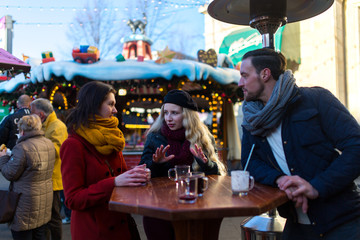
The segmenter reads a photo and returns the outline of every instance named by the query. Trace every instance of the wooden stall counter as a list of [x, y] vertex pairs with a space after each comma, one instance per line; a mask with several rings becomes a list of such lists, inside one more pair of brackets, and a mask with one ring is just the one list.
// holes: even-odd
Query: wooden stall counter
[[213, 175], [209, 176], [209, 187], [202, 197], [198, 198], [195, 204], [184, 204], [178, 203], [176, 188], [176, 183], [166, 178], [153, 178], [150, 183], [145, 186], [139, 187], [116, 187], [113, 192], [109, 205], [110, 210], [147, 216], [168, 220], [172, 222], [174, 227], [177, 240], [188, 239], [218, 239], [221, 222], [224, 217], [247, 216], [258, 215], [274, 208], [288, 201], [286, 194], [278, 189], [256, 183], [254, 187], [247, 196], [238, 196], [232, 195], [231, 186], [231, 177]]

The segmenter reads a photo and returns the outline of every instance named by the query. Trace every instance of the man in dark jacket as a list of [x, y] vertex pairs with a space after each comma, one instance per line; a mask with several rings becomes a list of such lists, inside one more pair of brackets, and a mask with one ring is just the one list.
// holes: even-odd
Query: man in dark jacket
[[328, 91], [320, 87], [306, 88], [300, 88], [296, 86], [294, 78], [290, 70], [285, 71], [286, 67], [286, 62], [283, 55], [270, 49], [259, 49], [245, 54], [240, 68], [241, 78], [239, 84], [244, 93], [243, 113], [244, 111], [242, 150], [242, 163], [244, 167], [247, 159], [253, 145], [254, 150], [247, 168], [257, 182], [277, 187], [284, 191], [292, 201], [278, 208], [280, 215], [287, 218], [283, 234], [283, 239], [297, 240], [316, 239], [360, 239], [360, 193], [354, 181], [360, 174], [360, 126], [344, 106]]
[[18, 133], [19, 135], [17, 124], [20, 119], [25, 115], [29, 115], [30, 113], [30, 108], [29, 110], [31, 99], [28, 95], [21, 95], [18, 100], [17, 102], [17, 106], [18, 110], [14, 113], [7, 116], [3, 119], [0, 125], [0, 145], [5, 144], [7, 148], [12, 149], [15, 145], [18, 138]]

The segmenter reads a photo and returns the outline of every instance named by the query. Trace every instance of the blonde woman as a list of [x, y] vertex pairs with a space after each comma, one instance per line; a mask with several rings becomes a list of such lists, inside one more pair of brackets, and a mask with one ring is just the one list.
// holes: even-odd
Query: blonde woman
[[[226, 170], [224, 166], [220, 161], [216, 152], [214, 138], [211, 134], [206, 125], [201, 122], [197, 112], [197, 104], [187, 92], [179, 90], [171, 90], [164, 98], [164, 102], [159, 116], [150, 129], [146, 141], [140, 164], [146, 164], [151, 170], [152, 177], [156, 177], [167, 176], [168, 170], [176, 165], [191, 165], [193, 171], [203, 171], [206, 175], [215, 174], [226, 175]], [[170, 222], [159, 219], [144, 217], [144, 226], [146, 235], [149, 240], [156, 239], [174, 239], [174, 233], [173, 228]]]
[[4, 177], [11, 182], [11, 186], [13, 191], [21, 194], [13, 220], [10, 224], [10, 228], [12, 233], [13, 239], [46, 239], [46, 223], [50, 221], [53, 197], [52, 182], [52, 176], [55, 160], [55, 150], [54, 146], [50, 140], [46, 138], [41, 130], [42, 124], [38, 116], [33, 114], [24, 116], [18, 121], [18, 126], [20, 137], [12, 150], [11, 156], [6, 155], [3, 150], [0, 153], [0, 169]]
[[197, 104], [187, 92], [179, 90], [171, 90], [164, 98], [164, 103], [161, 109], [160, 115], [150, 129], [148, 134], [140, 164], [146, 163], [147, 167], [151, 169], [152, 177], [167, 176], [167, 170], [177, 165], [191, 165], [194, 170], [202, 171], [206, 174], [217, 174], [226, 175], [226, 169], [218, 157], [215, 147], [215, 140], [205, 124], [201, 122], [197, 112]]

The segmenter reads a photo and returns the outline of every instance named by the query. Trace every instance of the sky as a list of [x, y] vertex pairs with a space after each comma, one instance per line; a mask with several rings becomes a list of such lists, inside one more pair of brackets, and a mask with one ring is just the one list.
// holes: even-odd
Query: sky
[[[71, 49], [75, 47], [73, 43], [69, 42], [68, 38], [66, 34], [71, 29], [71, 25], [77, 12], [84, 11], [85, 3], [91, 0], [35, 0], [31, 1], [25, 0], [0, 0], [0, 17], [10, 15], [15, 22], [13, 30], [13, 49], [12, 54], [21, 59], [23, 54], [32, 58], [36, 58], [41, 59], [41, 52], [52, 51], [56, 60], [71, 60]], [[162, 50], [169, 44], [185, 51], [184, 53], [191, 56], [196, 57], [197, 50], [204, 48], [204, 40], [203, 36], [204, 26], [204, 22], [202, 14], [198, 12], [198, 6], [206, 2], [206, 0], [147, 0], [148, 8], [158, 9], [162, 5], [163, 11], [157, 15], [156, 23], [152, 25], [153, 36], [157, 35], [156, 40], [152, 46], [152, 50]], [[113, 6], [112, 11], [121, 12], [132, 12], [127, 14], [135, 20], [142, 18], [141, 9], [129, 6], [127, 6], [136, 0], [109, 0]], [[168, 40], [163, 32], [164, 28], [172, 29], [172, 34], [180, 37]], [[119, 19], [113, 24], [121, 24], [126, 25], [127, 18]], [[190, 37], [197, 35], [193, 42]], [[181, 36], [187, 40], [182, 42]], [[186, 44], [191, 46], [177, 46]], [[176, 46], [175, 41], [179, 41]]]

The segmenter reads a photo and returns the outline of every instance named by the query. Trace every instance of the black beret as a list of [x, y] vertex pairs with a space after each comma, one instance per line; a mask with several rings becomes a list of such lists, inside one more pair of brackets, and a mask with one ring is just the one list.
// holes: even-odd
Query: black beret
[[187, 92], [180, 90], [170, 90], [164, 98], [164, 104], [166, 103], [170, 103], [178, 105], [182, 107], [190, 109], [196, 111], [198, 111], [197, 104]]

